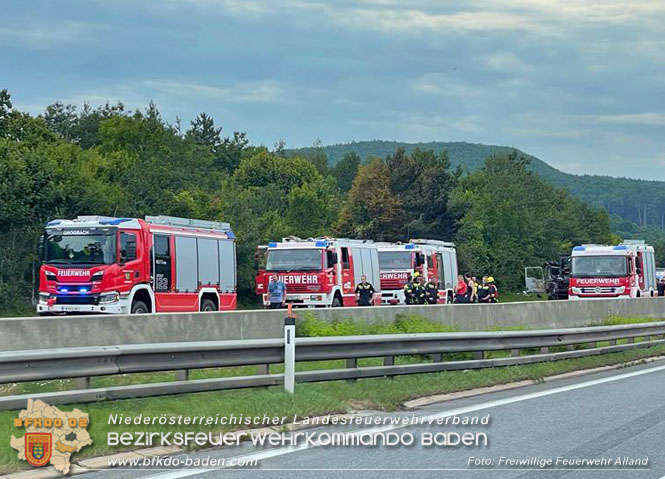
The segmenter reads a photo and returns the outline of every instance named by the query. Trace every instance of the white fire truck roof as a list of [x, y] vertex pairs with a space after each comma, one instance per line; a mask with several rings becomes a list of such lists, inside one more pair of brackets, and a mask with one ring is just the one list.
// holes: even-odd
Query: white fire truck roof
[[402, 251], [407, 250], [411, 251], [416, 250], [421, 250], [421, 248], [412, 243], [377, 243], [377, 247], [379, 251]]
[[646, 244], [642, 241], [626, 241], [618, 245], [613, 246], [609, 245], [587, 244], [579, 246], [575, 246], [572, 251], [572, 256], [610, 255], [624, 256], [630, 252], [648, 251], [652, 252], [654, 251], [653, 247]]
[[[140, 229], [141, 225], [138, 219], [134, 218], [123, 218], [100, 216], [79, 216], [75, 219], [56, 219], [47, 223], [46, 228], [51, 229], [94, 228], [104, 228], [120, 226], [125, 229]], [[228, 223], [166, 216], [146, 216], [145, 222], [153, 226], [164, 226], [168, 228], [196, 229], [212, 233], [219, 233], [224, 234], [231, 239], [236, 238]]]
[[48, 229], [53, 228], [57, 229], [66, 228], [74, 228], [78, 227], [83, 228], [102, 228], [122, 225], [123, 228], [134, 229], [140, 229], [140, 225], [137, 219], [133, 218], [120, 218], [101, 216], [79, 216], [75, 219], [56, 219], [47, 223], [46, 228]]
[[331, 246], [375, 247], [377, 246], [372, 240], [359, 240], [343, 238], [336, 238], [324, 237], [303, 239], [296, 237], [289, 237], [287, 238], [283, 238], [282, 242], [269, 242], [267, 246], [269, 249], [276, 248], [283, 248], [287, 249], [296, 248], [325, 248]]

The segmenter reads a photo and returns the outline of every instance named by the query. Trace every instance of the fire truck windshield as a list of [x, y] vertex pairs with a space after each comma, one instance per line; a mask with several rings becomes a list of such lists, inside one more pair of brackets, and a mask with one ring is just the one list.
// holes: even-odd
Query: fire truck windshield
[[322, 249], [293, 249], [277, 249], [268, 251], [266, 263], [266, 271], [316, 271], [321, 269], [322, 265]]
[[379, 265], [380, 270], [408, 270], [412, 268], [412, 256], [410, 251], [381, 251], [378, 253]]
[[571, 277], [579, 278], [592, 277], [620, 277], [627, 276], [628, 272], [627, 265], [627, 258], [623, 256], [578, 256], [572, 258]]
[[105, 234], [96, 232], [91, 234], [84, 233], [85, 229], [69, 232], [66, 231], [54, 233], [47, 233], [45, 243], [45, 262], [51, 264], [113, 264], [115, 261], [115, 235], [112, 233]]

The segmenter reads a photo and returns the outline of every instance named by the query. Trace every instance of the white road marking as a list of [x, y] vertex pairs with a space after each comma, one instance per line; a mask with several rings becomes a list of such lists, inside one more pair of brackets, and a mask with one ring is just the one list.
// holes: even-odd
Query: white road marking
[[[548, 396], [621, 380], [665, 370], [665, 365], [584, 382], [521, 395], [459, 408], [430, 415], [422, 416], [425, 423], [450, 416], [461, 415], [500, 406]], [[228, 461], [236, 463], [240, 460], [246, 461], [251, 460], [261, 460], [288, 454], [318, 446], [319, 444], [312, 445], [305, 443], [298, 445], [290, 446], [229, 458]], [[211, 471], [212, 470], [181, 470], [148, 476], [152, 479], [177, 479], [192, 476]], [[411, 424], [399, 424], [395, 425], [390, 425], [348, 432], [345, 434], [350, 437], [362, 434], [376, 434], [411, 426]]]

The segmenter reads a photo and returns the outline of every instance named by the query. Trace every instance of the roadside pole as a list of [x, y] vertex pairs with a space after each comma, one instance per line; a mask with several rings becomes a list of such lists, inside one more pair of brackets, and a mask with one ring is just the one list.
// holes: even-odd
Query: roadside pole
[[295, 316], [292, 311], [292, 304], [289, 304], [287, 316], [284, 321], [284, 386], [286, 391], [292, 394], [294, 393], [295, 381]]

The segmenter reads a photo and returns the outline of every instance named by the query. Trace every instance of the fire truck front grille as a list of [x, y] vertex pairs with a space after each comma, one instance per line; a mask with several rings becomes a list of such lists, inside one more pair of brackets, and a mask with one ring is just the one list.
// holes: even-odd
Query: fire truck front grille
[[98, 295], [58, 295], [56, 303], [63, 305], [94, 305], [98, 304]]
[[580, 289], [583, 294], [611, 294], [616, 292], [616, 288], [614, 287], [584, 287]]
[[320, 290], [319, 286], [315, 285], [288, 284], [286, 287], [286, 294], [306, 294], [315, 292], [319, 292]]
[[382, 291], [383, 290], [397, 290], [402, 289], [405, 283], [405, 280], [395, 279], [382, 279], [380, 283]]

